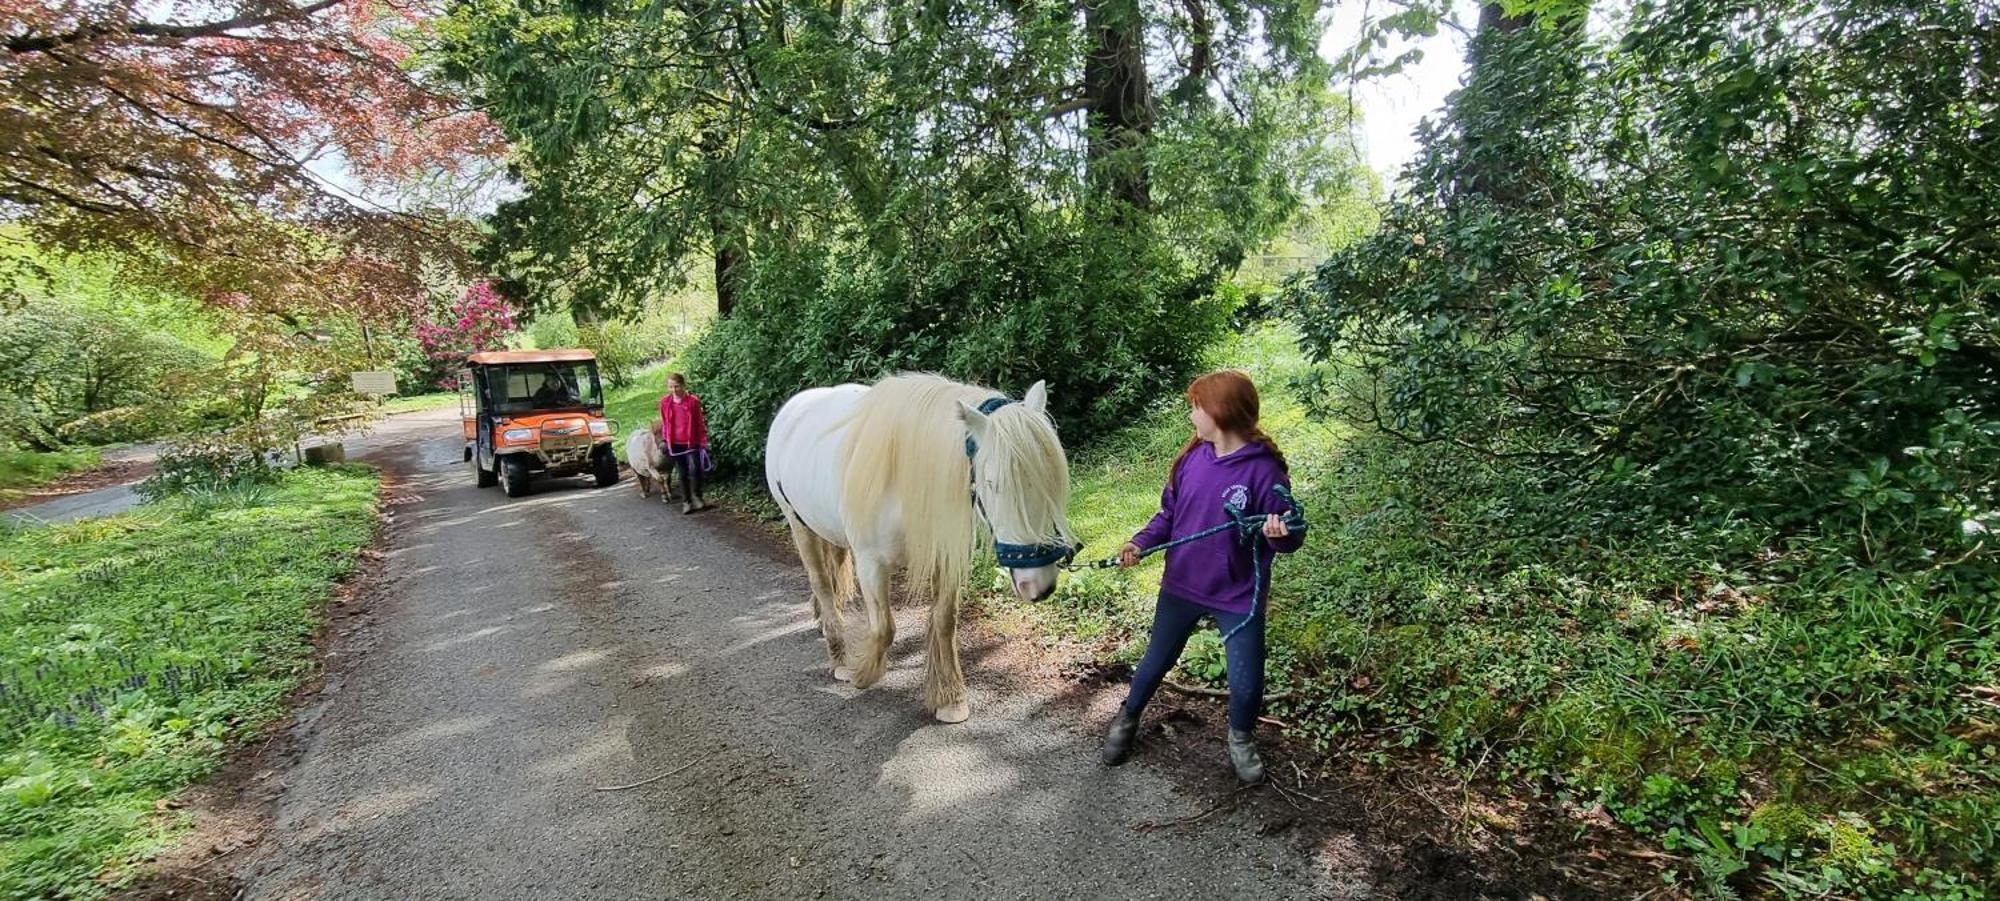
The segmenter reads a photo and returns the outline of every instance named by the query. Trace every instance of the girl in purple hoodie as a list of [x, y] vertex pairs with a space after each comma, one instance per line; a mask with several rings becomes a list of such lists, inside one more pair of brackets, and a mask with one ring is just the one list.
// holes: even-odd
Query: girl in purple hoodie
[[1134, 674], [1129, 694], [1113, 721], [1100, 757], [1106, 765], [1119, 765], [1128, 758], [1145, 707], [1203, 617], [1213, 617], [1224, 637], [1230, 699], [1228, 751], [1239, 781], [1250, 783], [1262, 780], [1265, 769], [1252, 737], [1261, 710], [1264, 690], [1265, 610], [1258, 598], [1267, 598], [1274, 554], [1294, 552], [1303, 542], [1303, 532], [1293, 532], [1279, 516], [1291, 510], [1276, 488], [1290, 489], [1287, 464], [1275, 442], [1258, 428], [1259, 398], [1252, 380], [1241, 371], [1221, 369], [1194, 380], [1187, 392], [1195, 432], [1175, 461], [1163, 492], [1160, 511], [1119, 553], [1120, 566], [1136, 565], [1143, 549], [1232, 521], [1226, 506], [1264, 516], [1261, 541], [1245, 542], [1233, 528], [1167, 550], [1165, 570], [1148, 647]]

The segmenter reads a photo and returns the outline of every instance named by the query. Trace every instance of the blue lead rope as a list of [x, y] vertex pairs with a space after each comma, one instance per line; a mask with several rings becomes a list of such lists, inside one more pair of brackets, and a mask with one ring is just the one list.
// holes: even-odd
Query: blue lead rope
[[[1262, 552], [1268, 541], [1261, 531], [1269, 514], [1252, 514], [1233, 504], [1225, 504], [1224, 509], [1229, 521], [1207, 529], [1160, 544], [1141, 549], [1138, 556], [1142, 559], [1162, 551], [1230, 530], [1235, 530], [1239, 541], [1251, 547], [1253, 564], [1253, 601], [1248, 617], [1222, 634], [1225, 643], [1258, 615], [1263, 604]], [[1295, 499], [1287, 486], [1277, 485], [1272, 488], [1289, 504], [1291, 509], [1279, 517], [1291, 533], [1303, 535], [1309, 526], [1302, 505]], [[1071, 570], [1114, 568], [1120, 564], [1116, 556], [1084, 564], [1064, 565]]]

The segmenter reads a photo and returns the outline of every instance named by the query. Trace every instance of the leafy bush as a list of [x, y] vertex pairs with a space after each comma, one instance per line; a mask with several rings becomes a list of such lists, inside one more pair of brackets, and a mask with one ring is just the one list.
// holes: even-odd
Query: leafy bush
[[152, 437], [170, 427], [159, 386], [173, 373], [210, 365], [207, 357], [173, 339], [102, 312], [55, 301], [38, 300], [16, 311], [0, 313], [0, 437], [34, 450], [47, 451], [75, 443], [103, 443]]
[[665, 317], [650, 316], [635, 320], [609, 319], [577, 327], [577, 343], [594, 351], [599, 361], [601, 371], [613, 387], [628, 386], [642, 367], [668, 358], [680, 349], [680, 331]]
[[767, 248], [752, 256], [743, 310], [717, 324], [687, 351], [687, 365], [706, 406], [721, 459], [744, 465], [760, 460], [765, 429], [786, 397], [805, 387], [876, 378], [896, 370], [928, 370], [1018, 393], [1038, 379], [1050, 381], [1052, 412], [1072, 445], [1115, 426], [1161, 392], [1176, 393], [1205, 346], [1221, 333], [1230, 311], [1228, 298], [1206, 292], [1209, 281], [1148, 234], [1081, 223], [1066, 215], [1020, 210], [948, 217], [922, 246], [888, 263], [855, 246]]
[[153, 473], [134, 488], [148, 503], [182, 495], [209, 495], [241, 486], [272, 481], [276, 476], [268, 461], [254, 451], [246, 450], [241, 443], [225, 436], [204, 437], [183, 437], [159, 453]]
[[1960, 2], [1694, 3], [1643, 4], [1602, 44], [1564, 26], [1482, 33], [1470, 78], [1374, 234], [1335, 256], [1287, 301], [1319, 370], [1299, 379], [1308, 400], [1369, 430], [1324, 475], [1337, 521], [1301, 556], [1295, 654], [1307, 673], [1294, 715], [1329, 746], [1357, 732], [1384, 745], [1428, 745], [1576, 806], [1595, 805], [1693, 858], [1694, 876], [1719, 895], [1764, 882], [1792, 892], [1970, 897], [1999, 887], [2000, 762], [1991, 696], [2000, 675], [2000, 573], [1990, 540], [2000, 512], [2000, 249], [1990, 238], [2000, 176], [1986, 159], [1996, 110], [1981, 68], [2000, 48], [1992, 7]]

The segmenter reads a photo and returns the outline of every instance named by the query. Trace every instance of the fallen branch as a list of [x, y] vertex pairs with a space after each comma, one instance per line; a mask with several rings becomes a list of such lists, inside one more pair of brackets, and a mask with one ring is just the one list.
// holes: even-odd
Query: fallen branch
[[1132, 830], [1139, 832], [1149, 832], [1191, 824], [1203, 820], [1219, 811], [1233, 806], [1234, 798], [1232, 796], [1223, 798], [1205, 810], [1197, 814], [1165, 821], [1142, 821], [1133, 825]]
[[681, 766], [673, 770], [636, 782], [624, 785], [610, 786], [598, 786], [593, 790], [600, 791], [620, 791], [639, 787], [653, 783], [683, 772], [715, 756], [711, 753]]

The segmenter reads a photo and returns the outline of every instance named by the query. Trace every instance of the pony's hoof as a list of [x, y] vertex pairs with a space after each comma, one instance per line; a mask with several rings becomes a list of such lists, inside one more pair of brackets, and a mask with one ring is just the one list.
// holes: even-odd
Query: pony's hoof
[[850, 683], [854, 681], [855, 673], [851, 667], [843, 666], [835, 666], [833, 669], [833, 676], [837, 681]]
[[938, 721], [949, 724], [961, 723], [969, 719], [970, 713], [969, 703], [959, 702], [941, 708], [936, 711], [935, 716]]

